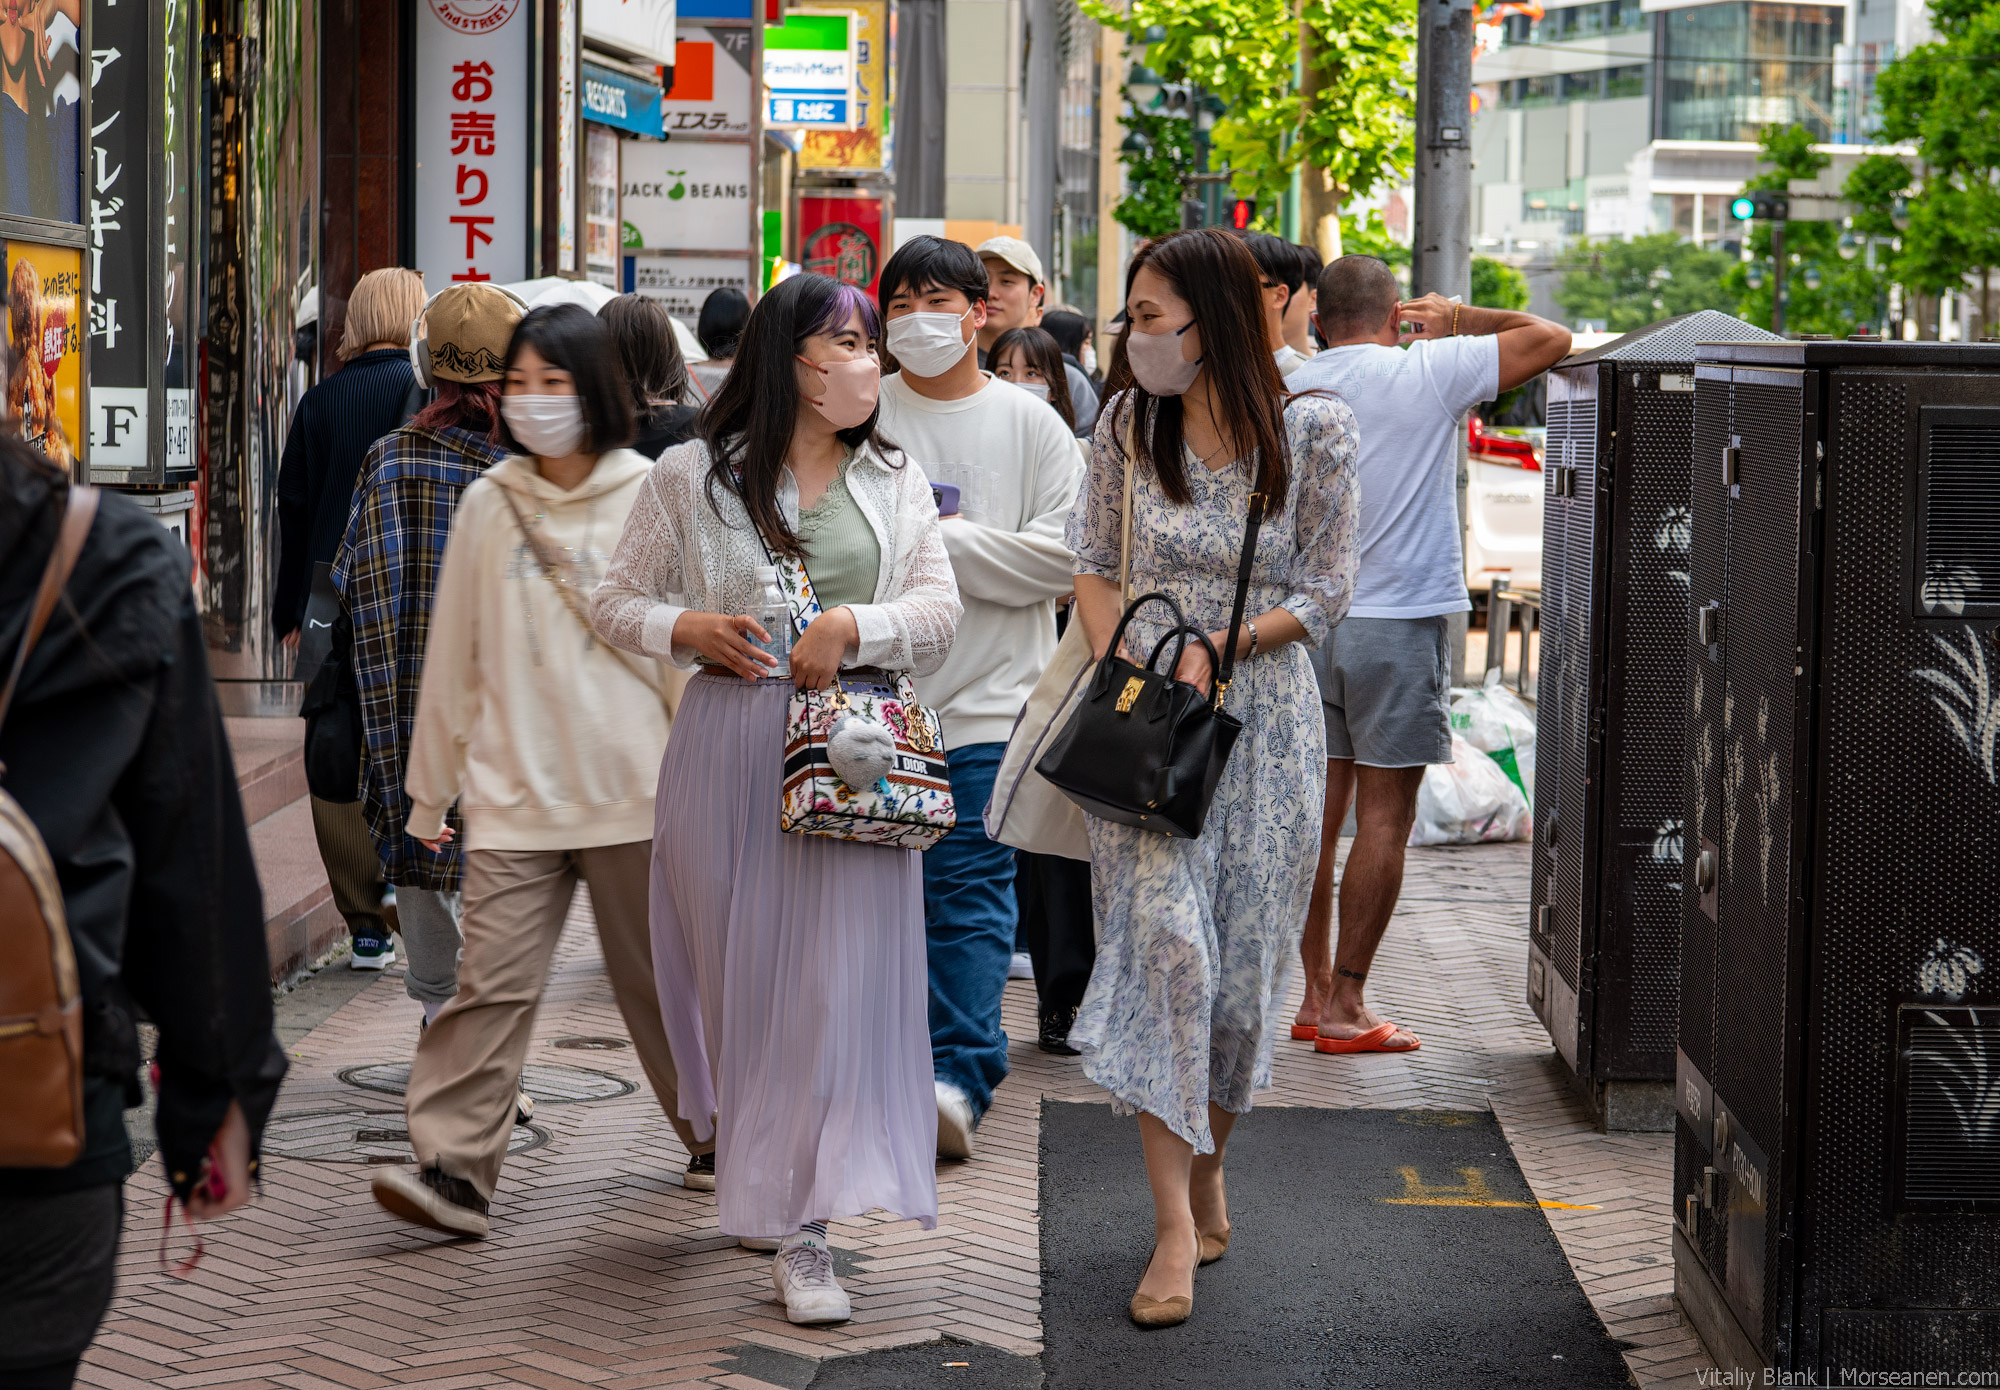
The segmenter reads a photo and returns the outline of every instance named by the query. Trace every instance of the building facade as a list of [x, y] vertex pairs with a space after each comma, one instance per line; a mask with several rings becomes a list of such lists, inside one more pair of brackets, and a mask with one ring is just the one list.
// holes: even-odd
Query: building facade
[[1922, 0], [1849, 0], [1845, 4], [1799, 3], [1794, 0], [1594, 0], [1548, 7], [1540, 16], [1518, 11], [1482, 27], [1474, 74], [1480, 106], [1474, 117], [1475, 243], [1483, 253], [1534, 259], [1577, 237], [1630, 237], [1670, 231], [1698, 243], [1730, 245], [1738, 239], [1726, 205], [1757, 170], [1757, 141], [1765, 126], [1802, 124], [1835, 159], [1815, 191], [1831, 196], [1880, 128], [1873, 104], [1875, 74], [1895, 56], [1929, 39]]

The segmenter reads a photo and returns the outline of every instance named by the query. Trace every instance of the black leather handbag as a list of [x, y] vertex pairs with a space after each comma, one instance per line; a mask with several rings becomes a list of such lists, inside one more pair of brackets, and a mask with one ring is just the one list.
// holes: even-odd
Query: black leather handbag
[[[1198, 838], [1227, 761], [1243, 725], [1224, 709], [1263, 510], [1263, 494], [1252, 493], [1226, 648], [1220, 660], [1205, 632], [1189, 624], [1176, 601], [1161, 591], [1136, 597], [1125, 612], [1067, 727], [1036, 765], [1037, 772], [1093, 816], [1179, 838]], [[1159, 640], [1143, 667], [1118, 655], [1127, 626], [1139, 608], [1149, 603], [1164, 603], [1174, 614], [1174, 626]], [[1171, 677], [1189, 640], [1197, 641], [1208, 651], [1213, 677], [1211, 695]], [[1158, 669], [1159, 657], [1173, 643], [1173, 658], [1164, 674]]]

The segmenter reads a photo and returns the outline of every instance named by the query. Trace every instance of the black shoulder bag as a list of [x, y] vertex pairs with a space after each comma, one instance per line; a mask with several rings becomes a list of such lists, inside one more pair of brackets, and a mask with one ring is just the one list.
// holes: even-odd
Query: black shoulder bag
[[[1252, 564], [1264, 508], [1263, 494], [1251, 493], [1226, 649], [1220, 660], [1206, 634], [1188, 623], [1176, 601], [1162, 591], [1139, 596], [1128, 606], [1067, 727], [1035, 767], [1040, 774], [1093, 816], [1179, 838], [1199, 838], [1213, 795], [1243, 724], [1222, 707], [1235, 665], [1234, 652], [1246, 604]], [[1169, 606], [1175, 619], [1142, 668], [1117, 655], [1127, 626], [1139, 608], [1154, 601]], [[1210, 696], [1171, 676], [1190, 638], [1207, 649], [1214, 677]], [[1158, 668], [1159, 656], [1173, 642], [1173, 658], [1164, 675]]]

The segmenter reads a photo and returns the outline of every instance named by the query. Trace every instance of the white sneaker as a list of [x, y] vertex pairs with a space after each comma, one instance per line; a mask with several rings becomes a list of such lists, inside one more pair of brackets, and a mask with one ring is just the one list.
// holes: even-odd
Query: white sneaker
[[960, 1160], [970, 1160], [973, 1149], [973, 1134], [976, 1124], [969, 1098], [961, 1089], [952, 1083], [935, 1081], [935, 1090], [938, 1112], [937, 1151], [940, 1156]]
[[835, 1278], [832, 1256], [821, 1237], [804, 1232], [788, 1237], [773, 1260], [773, 1287], [786, 1306], [788, 1320], [794, 1324], [811, 1324], [844, 1321], [851, 1317], [850, 1299]]
[[1032, 959], [1030, 955], [1024, 952], [1016, 952], [1011, 956], [1007, 979], [1013, 980], [1032, 980], [1034, 976]]
[[745, 1250], [763, 1253], [777, 1252], [782, 1246], [782, 1241], [778, 1238], [744, 1236], [739, 1238], [739, 1246]]

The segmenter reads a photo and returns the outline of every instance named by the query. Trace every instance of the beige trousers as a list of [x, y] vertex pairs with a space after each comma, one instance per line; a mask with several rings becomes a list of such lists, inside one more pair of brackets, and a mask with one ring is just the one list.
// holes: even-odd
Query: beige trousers
[[494, 1192], [514, 1122], [514, 1098], [553, 955], [579, 878], [588, 884], [612, 991], [649, 1081], [684, 1147], [696, 1154], [713, 1151], [713, 1141], [699, 1141], [678, 1113], [677, 1074], [662, 1022], [651, 954], [648, 903], [651, 844], [645, 841], [569, 851], [470, 850], [464, 857], [463, 954], [459, 963], [458, 990], [420, 1038], [407, 1092], [408, 1129], [419, 1163], [468, 1180], [489, 1200]]

